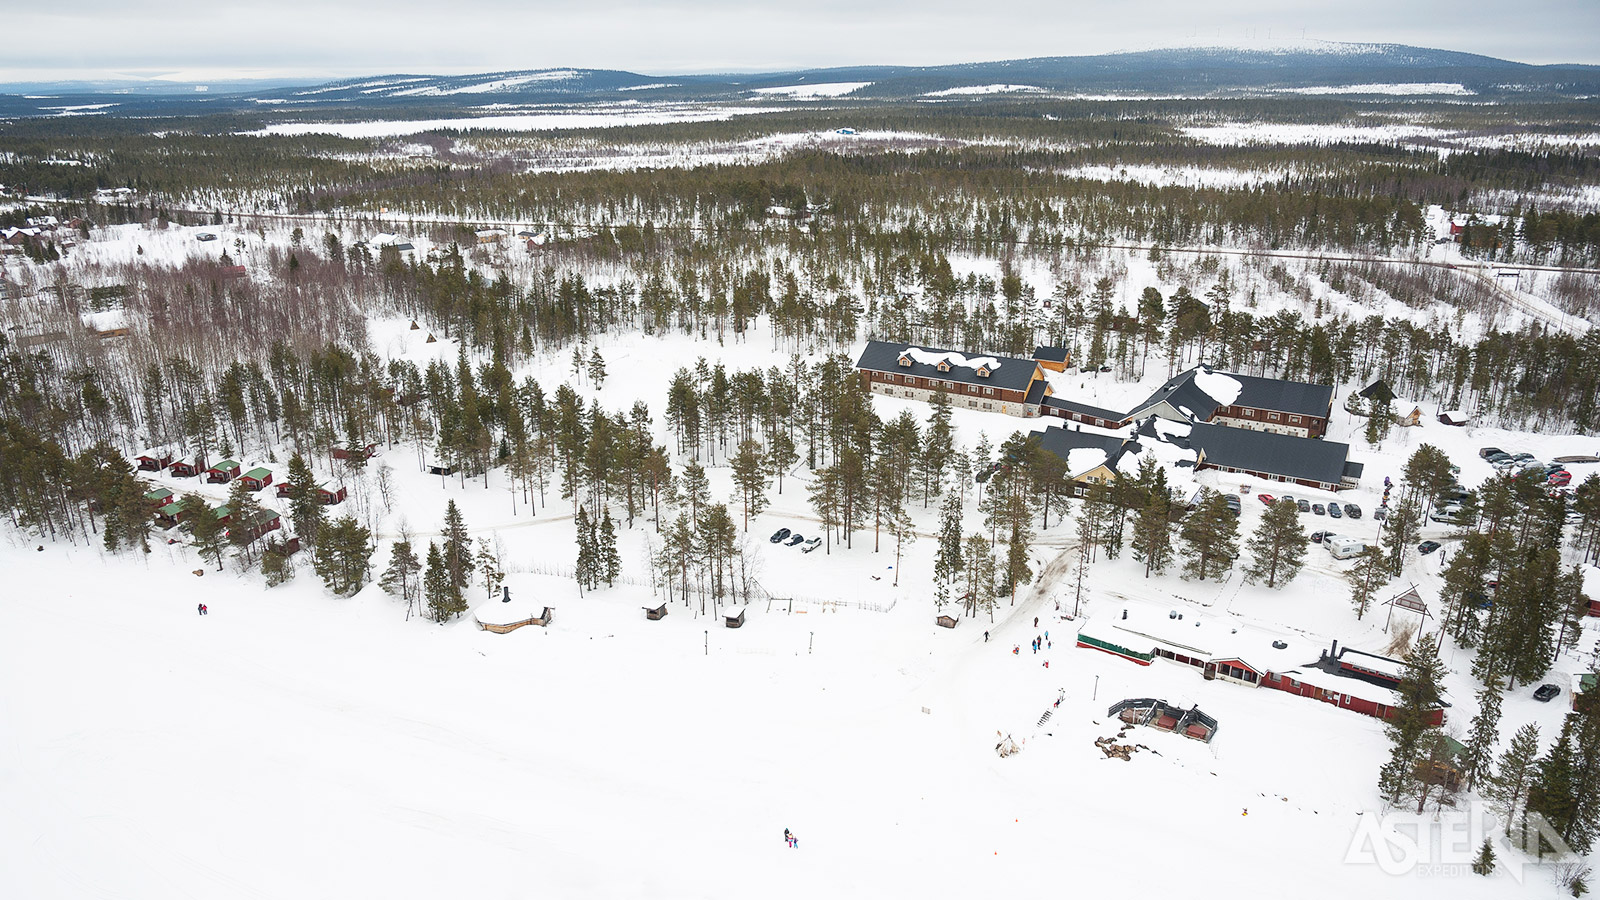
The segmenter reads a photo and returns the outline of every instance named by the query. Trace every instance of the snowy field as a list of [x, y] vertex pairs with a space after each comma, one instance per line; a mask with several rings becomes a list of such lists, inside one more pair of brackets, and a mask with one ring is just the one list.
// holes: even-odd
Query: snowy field
[[[475, 629], [471, 614], [443, 626], [405, 617], [402, 605], [372, 585], [351, 600], [329, 598], [309, 570], [281, 589], [203, 564], [183, 545], [158, 544], [149, 559], [108, 558], [92, 548], [11, 540], [0, 552], [12, 586], [1, 596], [0, 679], [5, 741], [0, 741], [0, 884], [17, 897], [525, 896], [804, 897], [960, 896], [989, 891], [1126, 893], [1154, 856], [1195, 895], [1483, 897], [1554, 896], [1545, 874], [1417, 878], [1346, 859], [1360, 823], [1382, 810], [1373, 785], [1387, 746], [1378, 721], [1287, 694], [1209, 682], [1176, 663], [1142, 667], [1073, 645], [1070, 525], [1052, 524], [1035, 547], [1035, 584], [988, 619], [935, 628], [930, 583], [934, 510], [914, 509], [921, 538], [907, 548], [896, 587], [892, 541], [873, 554], [870, 531], [849, 548], [809, 554], [765, 540], [778, 526], [815, 534], [799, 472], [748, 532], [758, 579], [777, 600], [752, 605], [743, 629], [725, 629], [715, 611], [674, 601], [666, 620], [646, 621], [641, 608], [664, 602], [645, 583], [645, 523], [621, 534], [625, 582], [581, 597], [564, 572], [574, 557], [570, 506], [516, 511], [498, 474], [465, 483], [420, 474], [415, 450], [397, 446], [379, 458], [396, 469], [396, 510], [380, 527], [379, 567], [401, 516], [425, 536], [454, 498], [474, 533], [503, 542], [515, 605], [556, 610], [551, 624], [498, 635]], [[1080, 612], [1092, 620], [1132, 608], [1291, 637], [1308, 654], [1328, 641], [1381, 652], [1381, 618], [1355, 622], [1336, 563], [1314, 546], [1303, 574], [1287, 590], [1150, 578], [1130, 559], [1095, 564]], [[612, 409], [657, 397], [671, 370], [701, 354], [747, 368], [772, 359], [767, 341], [733, 345], [631, 336], [598, 345], [614, 375], [602, 391], [578, 387]], [[1551, 454], [1594, 451], [1593, 437], [1547, 438], [1428, 424], [1353, 455], [1367, 466], [1363, 489], [1339, 498], [1372, 510], [1382, 483], [1423, 440], [1447, 449], [1470, 486], [1490, 473], [1474, 452], [1481, 443]], [[1106, 707], [1136, 695], [1198, 705], [1221, 724], [1211, 745], [1137, 728], [1118, 742], [1141, 745], [1129, 761], [1105, 757], [1093, 740], [1117, 735]], [[1114, 405], [1165, 378], [1154, 366], [1139, 385], [1074, 374], [1056, 376], [1058, 394]], [[379, 321], [372, 342], [383, 357], [454, 359], [453, 345]], [[1536, 704], [1523, 688], [1506, 698], [1503, 734], [1531, 719], [1553, 734], [1566, 703]], [[1046, 424], [957, 410], [962, 443]], [[1449, 679], [1450, 730], [1458, 734], [1473, 712], [1471, 684], [1458, 674]], [[1208, 471], [1201, 482], [1247, 495], [1241, 532], [1253, 531], [1261, 510], [1249, 486]], [[1407, 571], [1429, 602], [1437, 605], [1438, 556]], [[1308, 522], [1370, 539], [1372, 519]], [[926, 405], [877, 396], [882, 418]], [[1336, 413], [1331, 438], [1348, 441], [1361, 424]], [[562, 381], [563, 358], [531, 370], [545, 384]], [[715, 494], [730, 495], [728, 469], [711, 468]], [[1025, 748], [1005, 759], [993, 749], [1008, 734]], [[1447, 642], [1444, 657], [1461, 669], [1468, 659]], [[1028, 644], [1048, 631], [1049, 647], [1034, 655]], [[781, 843], [783, 828], [800, 836], [798, 850]], [[1569, 656], [1548, 680], [1578, 668]]]
[[657, 104], [646, 106], [618, 105], [609, 109], [590, 106], [572, 110], [535, 111], [520, 114], [492, 115], [444, 119], [282, 123], [244, 134], [255, 135], [285, 135], [328, 134], [349, 138], [393, 137], [446, 129], [457, 130], [535, 131], [598, 128], [638, 125], [725, 120], [736, 116], [778, 111], [776, 107], [755, 107]]

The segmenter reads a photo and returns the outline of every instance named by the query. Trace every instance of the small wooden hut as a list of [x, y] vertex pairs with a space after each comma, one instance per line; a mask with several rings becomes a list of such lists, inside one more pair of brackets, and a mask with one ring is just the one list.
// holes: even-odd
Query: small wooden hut
[[746, 607], [741, 606], [739, 607], [729, 607], [724, 609], [723, 613], [726, 627], [731, 628], [741, 628], [745, 622], [745, 617]]
[[946, 614], [942, 614], [936, 617], [936, 624], [940, 627], [952, 629], [956, 627], [959, 621], [958, 617]]
[[655, 621], [665, 618], [668, 613], [667, 605], [664, 601], [660, 606], [653, 608], [647, 607], [643, 608], [645, 612], [647, 620]]

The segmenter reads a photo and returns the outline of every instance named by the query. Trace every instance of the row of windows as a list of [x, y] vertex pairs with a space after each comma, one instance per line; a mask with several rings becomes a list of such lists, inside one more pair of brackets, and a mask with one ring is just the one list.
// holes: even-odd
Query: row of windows
[[[1252, 408], [1241, 408], [1239, 415], [1244, 418], [1254, 418], [1256, 411]], [[1292, 425], [1297, 425], [1302, 424], [1302, 416], [1298, 415], [1288, 415], [1288, 423]], [[1276, 412], [1266, 411], [1265, 418], [1269, 421], [1280, 421], [1280, 414]]]
[[[925, 379], [926, 387], [930, 389], [942, 388], [949, 392], [958, 392], [962, 388], [953, 382], [942, 382], [932, 379]], [[871, 377], [893, 383], [897, 380], [895, 375], [891, 373], [880, 373], [874, 372]], [[905, 385], [916, 385], [918, 381], [917, 376], [907, 375], [903, 377]], [[976, 386], [966, 385], [966, 393], [977, 394], [980, 389]], [[994, 394], [994, 388], [982, 387], [981, 394], [990, 396]]]

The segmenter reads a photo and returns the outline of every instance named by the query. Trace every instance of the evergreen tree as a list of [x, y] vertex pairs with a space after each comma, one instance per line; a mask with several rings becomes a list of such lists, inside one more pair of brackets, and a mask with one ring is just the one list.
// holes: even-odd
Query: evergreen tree
[[587, 367], [589, 376], [594, 386], [597, 391], [603, 388], [603, 384], [606, 378], [606, 367], [598, 348], [593, 348]]
[[575, 577], [580, 586], [591, 589], [597, 585], [599, 565], [595, 531], [586, 507], [580, 507], [576, 520], [576, 532], [577, 554], [575, 566]]
[[277, 541], [269, 541], [263, 552], [261, 562], [261, 570], [268, 587], [274, 587], [293, 579], [295, 572], [294, 565], [285, 545]]
[[1447, 671], [1436, 655], [1433, 642], [1428, 635], [1420, 633], [1416, 641], [1403, 657], [1404, 670], [1396, 692], [1399, 701], [1384, 726], [1392, 744], [1390, 759], [1380, 770], [1379, 789], [1392, 803], [1397, 803], [1403, 795], [1412, 789], [1419, 777], [1418, 769], [1431, 748], [1425, 739], [1441, 694], [1440, 683]]
[[792, 438], [787, 433], [779, 431], [770, 440], [767, 452], [767, 462], [771, 473], [777, 480], [778, 494], [782, 494], [784, 475], [800, 460]]
[[1391, 575], [1397, 577], [1401, 574], [1405, 559], [1414, 549], [1421, 520], [1421, 507], [1407, 490], [1386, 519], [1381, 534]]
[[422, 564], [415, 552], [411, 540], [404, 539], [396, 541], [392, 546], [390, 563], [380, 578], [380, 585], [387, 593], [399, 595], [406, 603], [408, 617], [413, 603], [417, 598], [419, 588], [417, 580]]
[[183, 495], [180, 502], [186, 513], [183, 526], [190, 536], [198, 552], [203, 556], [209, 556], [216, 564], [218, 571], [222, 571], [224, 552], [226, 545], [225, 533], [226, 525], [219, 519], [218, 510], [212, 509], [200, 495], [193, 493]]
[[1426, 443], [1419, 446], [1408, 460], [1403, 470], [1403, 478], [1406, 484], [1424, 499], [1424, 514], [1455, 481], [1448, 454], [1436, 446]]
[[1392, 415], [1390, 407], [1390, 401], [1375, 395], [1369, 399], [1368, 417], [1365, 432], [1366, 442], [1370, 445], [1376, 445], [1382, 442], [1387, 436], [1390, 430], [1392, 422]]
[[1471, 866], [1473, 872], [1482, 876], [1489, 876], [1495, 868], [1495, 855], [1491, 839], [1486, 837], [1481, 846], [1478, 854]]
[[487, 538], [478, 538], [477, 569], [482, 576], [486, 591], [486, 600], [494, 600], [499, 588], [504, 581], [505, 574], [499, 554]]
[[1166, 483], [1164, 470], [1153, 465], [1153, 472], [1149, 480], [1148, 496], [1135, 521], [1132, 546], [1135, 559], [1145, 563], [1145, 577], [1164, 574], [1171, 560], [1171, 531], [1172, 498]]
[[1309, 539], [1300, 523], [1297, 507], [1293, 500], [1281, 499], [1270, 505], [1248, 545], [1254, 560], [1245, 570], [1246, 583], [1256, 583], [1264, 580], [1269, 588], [1279, 587], [1292, 581], [1302, 566]]
[[600, 525], [597, 545], [598, 557], [598, 576], [604, 580], [611, 587], [621, 571], [621, 563], [617, 545], [617, 539], [613, 520], [607, 507], [603, 512], [603, 516]]
[[1468, 788], [1475, 786], [1480, 776], [1487, 774], [1495, 746], [1498, 740], [1498, 724], [1501, 717], [1501, 685], [1498, 679], [1490, 679], [1480, 690], [1478, 696], [1479, 711], [1470, 724], [1465, 748], [1460, 761], [1460, 767]]
[[[904, 506], [897, 505], [889, 510], [885, 525], [886, 529], [895, 540], [895, 574], [893, 585], [897, 587], [901, 566], [903, 545], [913, 543], [916, 538], [913, 522], [909, 513]], [[1024, 545], [1021, 552], [1026, 554], [1026, 546]]]
[[287, 477], [290, 517], [295, 533], [300, 539], [303, 546], [314, 547], [318, 541], [319, 533], [326, 520], [326, 510], [318, 497], [316, 480], [312, 471], [299, 454], [295, 452], [289, 460]]
[[1376, 590], [1389, 581], [1389, 564], [1381, 549], [1372, 545], [1367, 545], [1357, 557], [1354, 564], [1343, 576], [1351, 588], [1351, 601], [1359, 622], [1372, 603]]
[[455, 599], [464, 598], [469, 587], [474, 570], [474, 554], [471, 539], [460, 511], [453, 499], [447, 502], [441, 539], [441, 554], [449, 575]]
[[768, 486], [767, 474], [767, 463], [759, 443], [751, 438], [739, 443], [737, 451], [729, 461], [733, 476], [733, 480], [740, 493], [743, 507], [743, 530], [747, 531], [750, 517], [761, 513], [767, 505], [766, 490]]
[[1181, 527], [1180, 534], [1190, 556], [1183, 566], [1183, 578], [1205, 580], [1223, 577], [1238, 554], [1238, 519], [1229, 508], [1223, 495], [1209, 488], [1203, 488], [1199, 504], [1185, 519]]
[[991, 542], [980, 533], [973, 533], [967, 537], [964, 549], [963, 569], [966, 573], [968, 601], [975, 616], [979, 610], [989, 611], [992, 617], [995, 595], [995, 563]]
[[467, 606], [461, 593], [452, 583], [450, 570], [438, 545], [430, 541], [423, 583], [423, 590], [430, 614], [434, 621], [441, 623], [465, 610]]
[[[1558, 738], [1535, 766], [1534, 774], [1529, 784], [1525, 811], [1528, 816], [1541, 815], [1553, 831], [1565, 837], [1572, 832], [1576, 823], [1577, 803], [1574, 781], [1574, 774], [1576, 750], [1572, 738], [1573, 717], [1569, 716], [1564, 722]], [[1542, 856], [1543, 844], [1541, 840], [1539, 851]]]
[[941, 610], [950, 601], [950, 587], [963, 570], [962, 537], [962, 508], [959, 496], [953, 492], [945, 495], [940, 507], [940, 523], [937, 548], [935, 554], [934, 571], [937, 607]]
[[704, 469], [696, 462], [691, 461], [686, 465], [681, 479], [683, 501], [689, 508], [691, 523], [698, 526], [702, 513], [711, 503], [709, 480]]
[[1536, 724], [1530, 723], [1523, 726], [1513, 735], [1505, 752], [1500, 756], [1492, 778], [1485, 787], [1484, 794], [1495, 803], [1509, 835], [1526, 798], [1528, 788], [1536, 772], [1539, 743], [1539, 730]]
[[313, 561], [315, 570], [331, 592], [343, 596], [353, 595], [360, 590], [366, 579], [370, 557], [373, 550], [370, 531], [350, 516], [342, 516], [328, 524], [315, 550]]
[[254, 545], [261, 536], [256, 530], [264, 518], [270, 517], [243, 481], [235, 480], [231, 485], [227, 504], [231, 517], [231, 526], [227, 531], [228, 543], [238, 549], [245, 559], [247, 565], [254, 565]]

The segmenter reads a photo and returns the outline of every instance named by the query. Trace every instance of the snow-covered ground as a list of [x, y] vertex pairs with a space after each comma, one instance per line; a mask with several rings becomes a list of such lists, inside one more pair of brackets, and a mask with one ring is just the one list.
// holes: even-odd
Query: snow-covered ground
[[328, 134], [351, 138], [391, 137], [446, 129], [465, 130], [533, 131], [612, 127], [619, 126], [724, 120], [737, 116], [775, 111], [771, 107], [710, 106], [702, 104], [633, 106], [620, 104], [610, 109], [588, 107], [570, 111], [539, 111], [522, 114], [494, 115], [444, 119], [283, 123], [246, 133], [253, 135], [283, 135]]
[[874, 82], [835, 82], [831, 83], [799, 84], [752, 89], [753, 93], [769, 96], [800, 100], [820, 99], [844, 96], [871, 85]]

